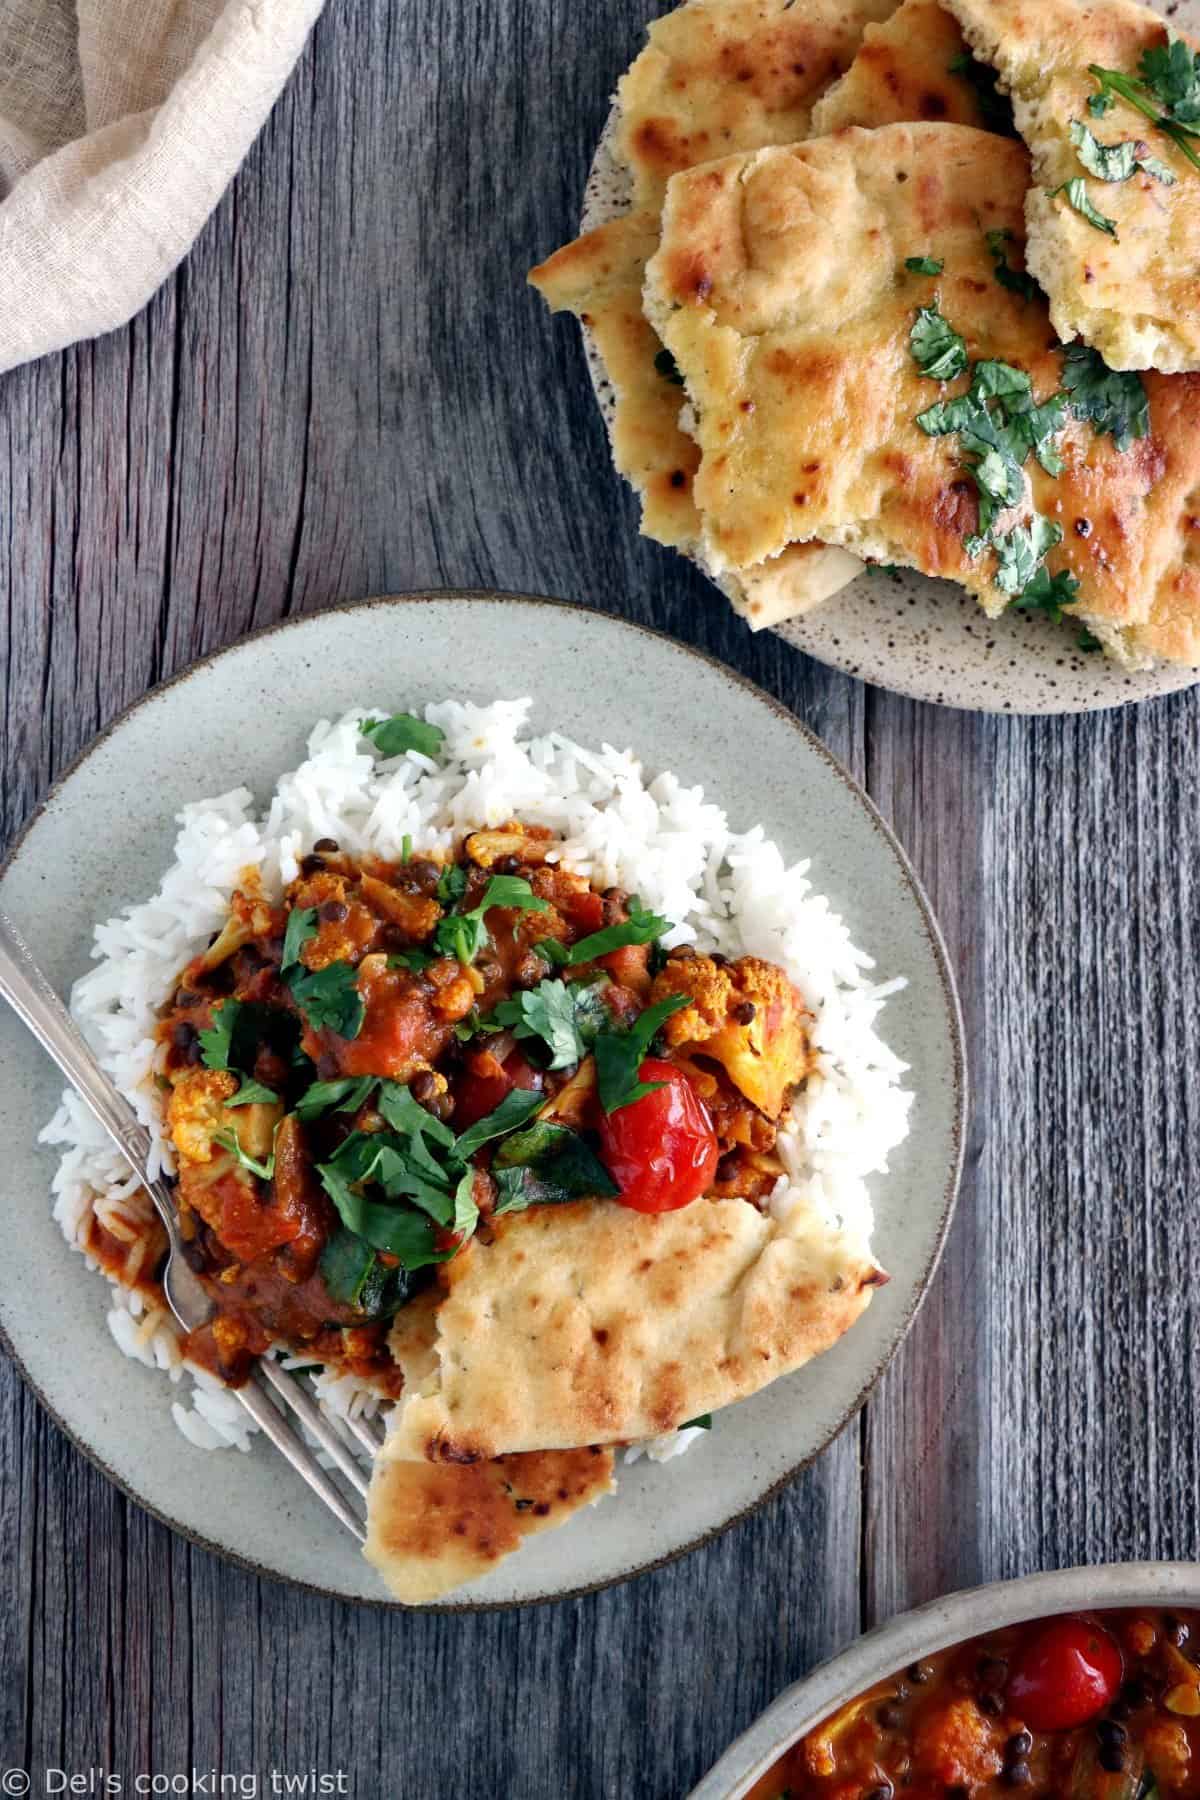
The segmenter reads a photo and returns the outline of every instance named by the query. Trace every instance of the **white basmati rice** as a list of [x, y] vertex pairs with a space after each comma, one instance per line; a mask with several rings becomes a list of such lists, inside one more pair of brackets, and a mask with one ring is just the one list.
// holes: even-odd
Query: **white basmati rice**
[[[823, 1236], [837, 1232], [865, 1250], [874, 1221], [866, 1178], [886, 1171], [888, 1154], [906, 1136], [911, 1098], [901, 1085], [904, 1068], [874, 1029], [883, 1002], [903, 981], [872, 982], [873, 964], [809, 880], [806, 862], [790, 866], [759, 827], [735, 833], [718, 805], [668, 772], [647, 779], [632, 751], [590, 750], [556, 734], [527, 736], [528, 699], [481, 707], [449, 701], [425, 708], [424, 718], [445, 732], [444, 761], [412, 753], [388, 760], [376, 758], [359, 722], [386, 714], [360, 708], [314, 727], [302, 766], [281, 777], [264, 817], [245, 788], [183, 808], [173, 864], [153, 897], [96, 927], [93, 967], [72, 990], [71, 1010], [105, 1068], [153, 1135], [155, 1168], [174, 1169], [155, 1076], [157, 1016], [186, 964], [223, 924], [234, 888], [255, 868], [272, 898], [298, 873], [299, 860], [323, 837], [333, 837], [346, 852], [399, 858], [406, 836], [418, 850], [449, 849], [465, 830], [516, 819], [549, 827], [563, 839], [562, 862], [601, 886], [621, 885], [676, 923], [663, 942], [760, 957], [783, 964], [813, 1013], [818, 1066], [779, 1137], [785, 1169], [770, 1202], [775, 1213]], [[63, 1151], [53, 1182], [54, 1214], [70, 1244], [85, 1252], [92, 1217], [129, 1242], [152, 1221], [150, 1202], [73, 1092], [68, 1091], [40, 1139]], [[113, 1278], [109, 1330], [121, 1351], [178, 1382], [190, 1377], [189, 1404], [175, 1398], [171, 1415], [196, 1447], [247, 1449], [254, 1426], [231, 1392], [182, 1358], [178, 1333], [169, 1314]], [[335, 1418], [375, 1414], [381, 1397], [331, 1369], [315, 1375], [320, 1395]], [[646, 1454], [665, 1461], [705, 1433], [688, 1429], [652, 1441]]]

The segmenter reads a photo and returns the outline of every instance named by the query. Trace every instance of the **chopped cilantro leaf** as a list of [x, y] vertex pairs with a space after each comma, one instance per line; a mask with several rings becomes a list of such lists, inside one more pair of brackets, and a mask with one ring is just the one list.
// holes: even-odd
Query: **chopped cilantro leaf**
[[1062, 183], [1059, 187], [1045, 190], [1050, 199], [1064, 194], [1068, 204], [1096, 229], [1110, 236], [1116, 241], [1118, 237], [1115, 221], [1098, 211], [1089, 198], [1083, 177], [1076, 177]]
[[316, 935], [318, 930], [316, 908], [292, 908], [288, 917], [284, 940], [281, 973], [299, 962], [301, 949], [306, 942]]
[[296, 1103], [295, 1111], [306, 1124], [330, 1111], [355, 1112], [365, 1103], [376, 1084], [377, 1077], [367, 1076], [313, 1082]]
[[222, 1104], [229, 1108], [238, 1108], [252, 1104], [275, 1104], [281, 1098], [276, 1091], [253, 1079], [244, 1079], [236, 1093]]
[[365, 1013], [364, 1003], [357, 987], [357, 970], [347, 962], [335, 962], [320, 971], [307, 971], [298, 966], [285, 977], [293, 997], [309, 1025], [316, 1031], [325, 1027], [346, 1040], [355, 1038], [361, 1029]]
[[1012, 268], [1009, 263], [1006, 245], [1012, 241], [1012, 233], [1006, 229], [996, 229], [986, 232], [986, 240], [989, 251], [993, 258], [995, 278], [999, 285], [1031, 301], [1039, 298], [1041, 290], [1034, 278], [1025, 271]]
[[1012, 602], [1013, 606], [1021, 610], [1042, 612], [1058, 623], [1062, 617], [1062, 609], [1077, 603], [1080, 583], [1068, 570], [1061, 570], [1052, 576], [1043, 564], [1037, 568], [1032, 577]]
[[1167, 44], [1150, 48], [1143, 53], [1139, 67], [1141, 78], [1175, 122], [1200, 127], [1200, 51], [1193, 52], [1183, 40], [1169, 35]]
[[1085, 627], [1081, 629], [1078, 641], [1078, 649], [1085, 653], [1093, 653], [1103, 649], [1102, 640]]
[[712, 1413], [706, 1413], [683, 1423], [677, 1429], [681, 1431], [691, 1429], [712, 1430]]
[[202, 1060], [207, 1069], [224, 1070], [229, 1068], [234, 1029], [243, 1004], [231, 998], [225, 1000], [213, 1010], [211, 1027], [198, 1033]]
[[1098, 84], [1099, 92], [1088, 100], [1088, 110], [1093, 117], [1101, 117], [1111, 108], [1118, 96], [1149, 119], [1196, 168], [1200, 170], [1200, 154], [1192, 141], [1200, 132], [1200, 55], [1193, 55], [1181, 40], [1169, 39], [1167, 44], [1144, 52], [1136, 77], [1092, 63], [1088, 71]]
[[521, 1211], [534, 1204], [557, 1204], [580, 1198], [615, 1197], [621, 1190], [580, 1134], [559, 1124], [539, 1120], [526, 1129], [506, 1139], [497, 1152], [491, 1170], [498, 1187], [495, 1215]]
[[654, 367], [659, 376], [674, 385], [682, 387], [684, 383], [684, 379], [679, 371], [673, 353], [664, 345], [656, 354], [654, 360]]
[[1145, 146], [1129, 139], [1112, 145], [1102, 144], [1084, 123], [1072, 119], [1069, 129], [1071, 140], [1077, 149], [1080, 162], [1089, 173], [1106, 182], [1124, 182], [1139, 170], [1168, 186], [1175, 185], [1176, 176], [1161, 160], [1149, 154]]
[[552, 1054], [547, 1067], [552, 1071], [577, 1066], [586, 1052], [576, 1019], [576, 1011], [572, 992], [563, 981], [542, 980], [537, 988], [517, 994], [497, 1006], [494, 1015], [498, 1023], [512, 1028], [518, 1038], [540, 1040]]
[[445, 735], [441, 728], [426, 723], [412, 714], [399, 713], [388, 718], [377, 721], [363, 720], [360, 727], [362, 734], [372, 740], [378, 753], [385, 758], [392, 758], [413, 751], [430, 758], [437, 758], [444, 743]]
[[266, 1161], [259, 1161], [250, 1156], [243, 1150], [235, 1132], [230, 1129], [214, 1133], [214, 1141], [230, 1152], [241, 1167], [265, 1181], [273, 1178], [275, 1159], [273, 1150]]
[[544, 939], [531, 946], [533, 952], [549, 965], [557, 967], [565, 966], [569, 960], [569, 953], [566, 946], [555, 939]]
[[929, 276], [936, 276], [942, 273], [945, 261], [922, 255], [905, 258], [905, 268], [912, 273]]
[[598, 1092], [605, 1113], [610, 1114], [656, 1090], [662, 1083], [642, 1083], [638, 1078], [638, 1072], [656, 1034], [666, 1019], [690, 1003], [685, 995], [675, 994], [644, 1010], [627, 1032], [600, 1032], [594, 1043]]
[[457, 1245], [438, 1250], [431, 1219], [415, 1209], [385, 1206], [367, 1199], [357, 1184], [358, 1179], [336, 1159], [317, 1167], [318, 1175], [346, 1228], [373, 1248], [395, 1256], [407, 1271], [448, 1260], [455, 1252]]
[[1068, 394], [1071, 410], [1077, 418], [1091, 422], [1098, 433], [1111, 435], [1118, 450], [1127, 451], [1134, 438], [1144, 438], [1149, 432], [1149, 407], [1144, 387], [1137, 372], [1121, 372], [1110, 370], [1097, 351], [1079, 343], [1069, 346], [1064, 356], [1063, 385]]
[[993, 541], [997, 555], [996, 586], [1010, 596], [1020, 595], [1032, 581], [1045, 554], [1060, 541], [1063, 535], [1061, 526], [1035, 512], [1028, 525], [1019, 524]]
[[440, 921], [435, 932], [434, 945], [441, 954], [455, 957], [465, 965], [471, 965], [488, 940], [485, 917], [491, 908], [506, 908], [523, 911], [549, 911], [549, 903], [535, 895], [528, 881], [520, 876], [498, 875], [490, 879], [480, 904], [466, 913], [449, 914]]
[[580, 940], [570, 949], [566, 961], [571, 967], [596, 959], [622, 947], [642, 945], [653, 941], [671, 928], [669, 920], [643, 908], [637, 895], [632, 895], [627, 902], [627, 919], [607, 927]]
[[457, 864], [449, 864], [444, 868], [437, 884], [436, 895], [439, 902], [444, 905], [454, 904], [462, 898], [467, 886], [467, 871]]
[[909, 340], [911, 352], [924, 374], [932, 380], [947, 381], [962, 373], [968, 367], [965, 340], [948, 323], [936, 308], [920, 308], [911, 329]]
[[455, 1133], [441, 1120], [417, 1101], [408, 1087], [389, 1080], [380, 1082], [380, 1093], [377, 1105], [380, 1113], [390, 1127], [402, 1136], [410, 1138], [427, 1138], [441, 1147], [450, 1148], [455, 1142]]
[[512, 1131], [525, 1124], [546, 1101], [546, 1096], [539, 1090], [513, 1088], [494, 1111], [468, 1128], [455, 1142], [454, 1151], [457, 1158], [465, 1162], [485, 1144]]

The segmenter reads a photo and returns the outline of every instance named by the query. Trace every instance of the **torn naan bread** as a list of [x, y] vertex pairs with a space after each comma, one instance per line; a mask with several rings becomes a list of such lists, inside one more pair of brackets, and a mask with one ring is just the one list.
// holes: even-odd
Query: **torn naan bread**
[[861, 45], [848, 72], [815, 103], [810, 136], [821, 136], [852, 126], [872, 128], [895, 122], [941, 121], [988, 129], [1012, 129], [1006, 103], [996, 95], [990, 71], [972, 59], [955, 20], [934, 0], [905, 0], [887, 21], [866, 27]]
[[[363, 1554], [382, 1575], [393, 1597], [407, 1604], [425, 1604], [482, 1575], [519, 1548], [528, 1536], [563, 1524], [574, 1513], [615, 1491], [613, 1452], [609, 1449], [587, 1448], [512, 1456], [475, 1464], [375, 1461], [368, 1497], [368, 1532]], [[408, 1384], [421, 1385], [436, 1371], [436, 1314], [441, 1292], [428, 1289], [400, 1310], [389, 1343]]]
[[[1089, 63], [1137, 78], [1142, 55], [1167, 45], [1167, 26], [1150, 8], [1118, 0], [946, 0], [978, 56], [994, 65], [1012, 99], [1016, 124], [1033, 154], [1033, 178], [1026, 209], [1029, 266], [1048, 295], [1055, 330], [1064, 341], [1080, 336], [1117, 369], [1200, 370], [1200, 169], [1124, 97], [1097, 118], [1087, 104], [1100, 90]], [[1072, 126], [1103, 148], [1130, 142], [1138, 164], [1122, 179], [1098, 179], [1080, 158], [1114, 169], [1087, 144], [1072, 141]], [[1082, 200], [1107, 225], [1092, 223], [1071, 199]], [[1200, 137], [1190, 141], [1200, 155]]]
[[615, 1491], [613, 1450], [599, 1447], [515, 1455], [471, 1464], [377, 1461], [368, 1494], [368, 1532], [363, 1554], [382, 1576], [393, 1597], [411, 1606], [428, 1603], [490, 1571], [534, 1534], [562, 1525], [575, 1513]]
[[602, 1200], [542, 1207], [495, 1221], [490, 1245], [476, 1239], [440, 1272], [447, 1288], [437, 1314], [435, 1357], [413, 1359], [397, 1344], [407, 1381], [381, 1455], [384, 1459], [472, 1462], [515, 1452], [628, 1441], [662, 1434], [699, 1415], [746, 1397], [832, 1345], [862, 1313], [883, 1276], [863, 1239], [847, 1236], [813, 1206], [781, 1221], [736, 1198], [700, 1201], [674, 1212], [649, 1216]]
[[[571, 311], [591, 334], [614, 394], [610, 439], [614, 464], [642, 498], [641, 532], [662, 544], [697, 556], [701, 524], [692, 499], [692, 481], [700, 453], [678, 420], [684, 397], [679, 382], [657, 365], [664, 346], [642, 312], [642, 289], [646, 265], [658, 244], [660, 219], [656, 210], [623, 214], [567, 245], [530, 273], [529, 280], [554, 312]], [[794, 545], [766, 566], [726, 573], [720, 583], [734, 606], [757, 630], [808, 611], [852, 580], [863, 565], [845, 550], [819, 544]]]
[[618, 85], [620, 116], [615, 153], [633, 172], [635, 205], [660, 206], [667, 180], [678, 171], [737, 150], [793, 142], [809, 135], [812, 104], [850, 66], [867, 24], [889, 17], [898, 0], [688, 0], [649, 26], [649, 42]]
[[[1028, 374], [1038, 403], [1062, 391], [1066, 365], [1041, 296], [997, 279], [997, 249], [1003, 247], [1009, 276], [1019, 260], [1028, 160], [1022, 144], [959, 126], [894, 125], [723, 160], [675, 177], [668, 194], [660, 249], [647, 268], [646, 307], [687, 382], [703, 459], [693, 484], [706, 554], [716, 568], [762, 562], [807, 533], [864, 555], [961, 581], [993, 616], [1009, 602], [996, 583], [997, 557], [967, 546], [979, 526], [978, 494], [956, 435], [928, 435], [915, 421], [933, 404], [964, 391], [968, 377], [941, 385], [924, 374], [909, 344], [919, 309], [938, 307], [973, 362], [994, 359]], [[1031, 455], [1024, 466], [1024, 503], [1064, 532], [1045, 565], [1082, 583], [1072, 612], [1120, 657], [1200, 663], [1200, 377], [1152, 375], [1144, 381], [1149, 430], [1124, 449], [1072, 415], [1055, 441], [1065, 466], [1051, 477]], [[944, 264], [940, 274], [911, 271], [909, 258]]]

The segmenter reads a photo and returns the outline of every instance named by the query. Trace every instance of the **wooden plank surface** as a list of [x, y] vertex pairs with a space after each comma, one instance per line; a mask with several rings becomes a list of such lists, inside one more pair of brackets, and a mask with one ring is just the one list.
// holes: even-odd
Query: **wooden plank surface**
[[191, 1549], [128, 1504], [57, 1435], [7, 1366], [0, 1375], [0, 1767], [86, 1771], [186, 1773], [252, 1776], [343, 1771], [345, 1793], [419, 1800], [472, 1791], [522, 1799], [679, 1795], [781, 1686], [878, 1617], [962, 1582], [1087, 1559], [1198, 1554], [1200, 1498], [1194, 1428], [1200, 1243], [1191, 1227], [1200, 1117], [1195, 1095], [1200, 753], [1194, 695], [1092, 720], [999, 721], [927, 708], [866, 689], [740, 627], [682, 562], [635, 538], [635, 508], [612, 476], [573, 326], [548, 320], [523, 285], [524, 269], [569, 234], [608, 92], [636, 46], [652, 0], [567, 1], [333, 0], [260, 143], [183, 268], [128, 330], [0, 379], [0, 630], [4, 635], [3, 832], [11, 837], [61, 767], [145, 686], [257, 624], [373, 592], [449, 584], [556, 593], [657, 625], [725, 659], [798, 712], [868, 784], [927, 880], [962, 979], [977, 1094], [965, 1189], [945, 1263], [908, 1343], [860, 1420], [785, 1493], [706, 1550], [632, 1584], [577, 1602], [476, 1618], [398, 1617], [297, 1594]]

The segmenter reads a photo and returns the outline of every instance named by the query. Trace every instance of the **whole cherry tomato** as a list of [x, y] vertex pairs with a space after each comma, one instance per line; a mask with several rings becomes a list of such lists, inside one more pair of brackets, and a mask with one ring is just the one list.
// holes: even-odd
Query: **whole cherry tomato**
[[1105, 1628], [1087, 1619], [1064, 1617], [1049, 1622], [1021, 1650], [1012, 1668], [1007, 1689], [1008, 1707], [1034, 1730], [1064, 1730], [1084, 1724], [1105, 1709], [1115, 1697], [1123, 1676], [1123, 1658], [1118, 1644]]
[[710, 1116], [685, 1074], [669, 1062], [649, 1058], [640, 1065], [639, 1080], [664, 1084], [654, 1091], [605, 1117], [600, 1129], [602, 1160], [621, 1189], [619, 1202], [639, 1212], [656, 1213], [682, 1208], [705, 1193], [714, 1177], [718, 1159], [718, 1143]]
[[467, 1070], [457, 1081], [454, 1088], [455, 1107], [453, 1115], [454, 1130], [461, 1132], [493, 1112], [515, 1087], [531, 1091], [542, 1089], [543, 1074], [533, 1067], [518, 1049], [513, 1049], [501, 1064], [495, 1064], [495, 1073], [479, 1074]]

